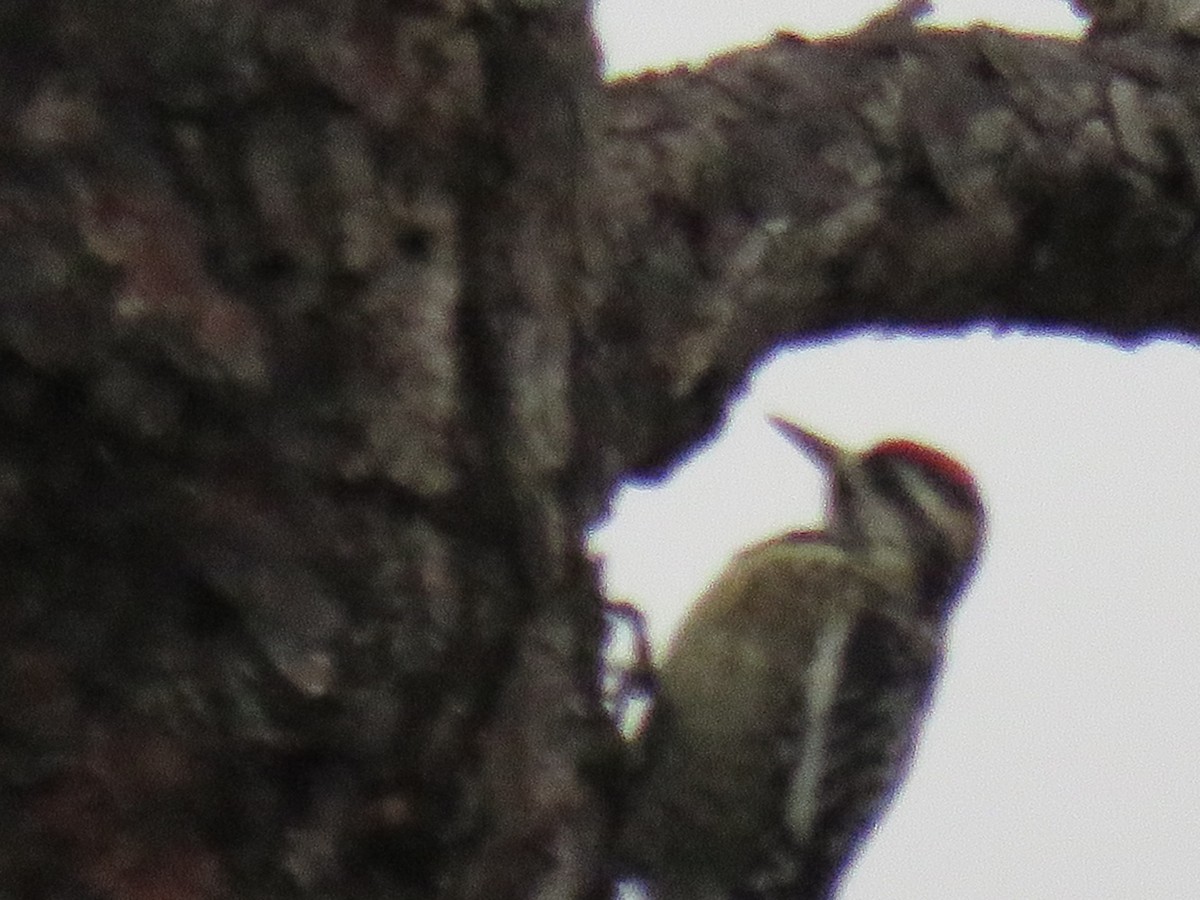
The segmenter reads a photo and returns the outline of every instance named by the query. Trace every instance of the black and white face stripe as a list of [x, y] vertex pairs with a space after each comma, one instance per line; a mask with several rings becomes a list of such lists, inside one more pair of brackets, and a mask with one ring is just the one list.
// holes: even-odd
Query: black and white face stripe
[[911, 556], [919, 596], [929, 601], [928, 614], [941, 614], [943, 606], [968, 577], [981, 540], [982, 502], [972, 479], [959, 477], [960, 465], [925, 447], [917, 457], [907, 452], [905, 443], [893, 442], [866, 455], [862, 461], [863, 485], [857, 489], [866, 496], [847, 500], [858, 509], [842, 511], [866, 520], [856, 522], [868, 542], [901, 548]]
[[973, 483], [945, 477], [944, 470], [927, 466], [906, 456], [873, 452], [863, 459], [863, 468], [872, 492], [905, 514], [909, 520], [915, 523], [925, 520], [940, 530], [951, 530], [957, 517], [966, 512], [976, 516], [982, 504]]

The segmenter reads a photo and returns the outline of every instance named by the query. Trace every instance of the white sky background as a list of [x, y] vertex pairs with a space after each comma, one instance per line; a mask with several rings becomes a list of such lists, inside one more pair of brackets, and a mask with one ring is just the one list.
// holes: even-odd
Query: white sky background
[[[846, 880], [839, 900], [1176, 900], [1200, 896], [1200, 501], [1199, 352], [1195, 345], [1159, 341], [1132, 353], [1069, 336], [996, 336], [984, 329], [958, 339], [927, 339], [874, 335], [780, 354], [761, 367], [721, 435], [658, 486], [623, 489], [593, 546], [604, 557], [609, 596], [632, 598], [648, 610], [656, 638], [666, 639], [682, 611], [740, 545], [818, 520], [825, 499], [817, 471], [763, 422], [766, 412], [780, 412], [839, 441], [862, 446], [889, 435], [915, 436], [957, 455], [975, 472], [989, 504], [990, 538], [978, 576], [955, 615], [947, 670], [910, 780]], [[684, 0], [600, 0], [594, 13], [611, 71], [689, 62], [785, 28], [810, 34], [853, 28], [876, 3]], [[941, 3], [935, 20], [957, 26], [983, 18], [1021, 30], [1080, 30], [1078, 20], [1057, 0]]]

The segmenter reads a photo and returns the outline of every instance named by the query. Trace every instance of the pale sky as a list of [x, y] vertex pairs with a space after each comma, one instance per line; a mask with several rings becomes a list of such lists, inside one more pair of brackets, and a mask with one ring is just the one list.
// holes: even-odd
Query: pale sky
[[[595, 535], [594, 549], [604, 557], [608, 593], [644, 605], [662, 642], [683, 610], [740, 545], [818, 520], [825, 499], [817, 471], [763, 422], [766, 412], [778, 412], [841, 442], [863, 447], [892, 434], [915, 437], [951, 452], [975, 471], [990, 509], [990, 537], [978, 576], [962, 600], [952, 626], [948, 666], [910, 780], [845, 882], [838, 900], [1170, 900], [1200, 897], [1200, 597], [1200, 428], [1194, 415], [1200, 393], [1200, 353], [1194, 344], [1158, 340], [1133, 353], [1067, 335], [996, 336], [984, 329], [956, 339], [921, 339], [875, 334], [780, 354], [763, 364], [717, 441], [696, 453], [664, 483], [622, 490], [609, 523]], [[839, 15], [825, 23], [802, 3], [604, 0], [595, 12], [610, 67], [621, 72], [691, 60], [786, 29], [807, 33], [850, 28], [870, 12], [866, 3], [827, 4]], [[940, 22], [1007, 21], [1020, 30], [1080, 30], [1078, 20], [1057, 0], [998, 3], [939, 3]]]

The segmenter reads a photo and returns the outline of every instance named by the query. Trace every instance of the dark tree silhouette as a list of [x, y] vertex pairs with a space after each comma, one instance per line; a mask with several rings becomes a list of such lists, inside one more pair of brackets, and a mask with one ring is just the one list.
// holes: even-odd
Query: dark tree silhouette
[[603, 85], [583, 0], [9, 0], [0, 3], [0, 861], [0, 899], [207, 900], [214, 898], [570, 898], [603, 896], [621, 748], [596, 699], [602, 603], [581, 539], [622, 476], [654, 474], [712, 429], [752, 362], [783, 340], [818, 340], [870, 326], [947, 331], [977, 323], [1080, 329], [1124, 342], [1200, 329], [1200, 45], [1128, 10], [1084, 42], [913, 28], [905, 10], [835, 42], [785, 37], [698, 68]]

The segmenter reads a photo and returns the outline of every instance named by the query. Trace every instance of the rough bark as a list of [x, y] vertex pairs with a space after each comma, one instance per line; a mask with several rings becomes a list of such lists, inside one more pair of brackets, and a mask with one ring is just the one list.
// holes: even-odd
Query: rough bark
[[602, 605], [582, 538], [620, 477], [656, 471], [709, 431], [752, 362], [774, 346], [874, 326], [948, 330], [975, 324], [1081, 329], [1125, 342], [1199, 329], [1200, 46], [1168, 33], [1103, 32], [1080, 44], [997, 32], [927, 33], [896, 17], [843, 40], [815, 44], [789, 36], [698, 68], [601, 85], [583, 2], [459, 0], [62, 0], [0, 4], [0, 639], [0, 898], [571, 898], [605, 894], [605, 844], [621, 769], [619, 746], [596, 701]]

